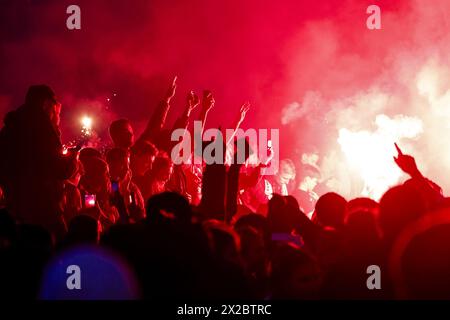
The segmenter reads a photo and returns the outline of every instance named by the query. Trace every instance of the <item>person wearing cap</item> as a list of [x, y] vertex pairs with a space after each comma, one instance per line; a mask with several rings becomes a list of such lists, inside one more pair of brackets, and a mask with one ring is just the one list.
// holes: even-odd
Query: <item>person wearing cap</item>
[[57, 238], [65, 232], [61, 206], [63, 195], [64, 180], [70, 178], [76, 170], [77, 153], [73, 150], [63, 155], [59, 129], [61, 106], [52, 89], [46, 85], [33, 85], [28, 90], [24, 104], [17, 109], [8, 113], [4, 119], [4, 125], [0, 132], [0, 183], [4, 188], [7, 208], [19, 222], [42, 225], [54, 234]]

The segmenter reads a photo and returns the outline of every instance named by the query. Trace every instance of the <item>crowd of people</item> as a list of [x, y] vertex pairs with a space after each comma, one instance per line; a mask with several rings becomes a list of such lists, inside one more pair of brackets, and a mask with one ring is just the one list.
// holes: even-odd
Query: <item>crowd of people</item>
[[[204, 126], [209, 112], [214, 109], [215, 100], [212, 92], [205, 90], [201, 99], [191, 91], [187, 96], [185, 109], [171, 128], [167, 129], [166, 120], [176, 89], [175, 81], [152, 115], [143, 133], [136, 140], [132, 124], [127, 118], [113, 121], [108, 129], [112, 144], [105, 153], [92, 147], [76, 147], [63, 152], [60, 130], [61, 105], [50, 87], [43, 85], [30, 86], [23, 106], [6, 114], [0, 134], [0, 199], [0, 271], [1, 295], [5, 298], [41, 298], [60, 299], [72, 297], [50, 288], [56, 277], [49, 276], [49, 264], [75, 248], [94, 248], [107, 250], [121, 259], [136, 284], [133, 290], [123, 288], [123, 298], [273, 299], [409, 299], [450, 298], [450, 204], [438, 186], [420, 173], [413, 157], [400, 152], [394, 161], [410, 177], [405, 183], [387, 190], [379, 202], [366, 198], [347, 199], [330, 191], [318, 197], [314, 192], [314, 181], [296, 179], [296, 165], [289, 159], [281, 159], [277, 175], [267, 176], [262, 174], [266, 161], [251, 165], [235, 161], [209, 164], [189, 162], [174, 165], [171, 152], [175, 144], [170, 137], [174, 129], [188, 130], [194, 109], [200, 108], [199, 118]], [[376, 288], [368, 286], [368, 266], [378, 266], [381, 284]], [[237, 130], [244, 120], [250, 106], [244, 104], [231, 128]], [[117, 279], [112, 277], [97, 286], [114, 284]], [[111, 297], [101, 289], [95, 299]], [[245, 140], [245, 158], [250, 156], [250, 147]], [[229, 156], [237, 158], [237, 151]]]

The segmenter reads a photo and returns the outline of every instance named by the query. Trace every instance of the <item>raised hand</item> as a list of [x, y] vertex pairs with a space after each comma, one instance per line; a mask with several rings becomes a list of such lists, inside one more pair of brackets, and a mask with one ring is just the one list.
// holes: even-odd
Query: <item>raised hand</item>
[[400, 169], [404, 172], [413, 177], [421, 176], [421, 174], [417, 167], [414, 157], [413, 157], [409, 155], [405, 155], [398, 146], [395, 142], [395, 146], [398, 153], [397, 157], [394, 156], [394, 160]]
[[246, 114], [249, 110], [250, 108], [250, 104], [249, 102], [245, 102], [245, 103], [241, 105], [238, 115], [233, 126], [234, 131], [231, 137], [229, 137], [227, 141], [227, 145], [233, 141], [235, 135], [241, 124], [245, 118]]
[[177, 76], [175, 76], [173, 80], [171, 85], [168, 90], [165, 99], [168, 104], [170, 101], [174, 96], [176, 91], [177, 83]]
[[244, 121], [246, 115], [250, 108], [250, 104], [249, 102], [245, 102], [240, 108], [239, 117], [239, 123], [243, 122], [243, 119]]
[[268, 167], [274, 156], [274, 151], [272, 147], [268, 148], [268, 153], [269, 153], [266, 159], [263, 160], [260, 164], [261, 167]]
[[214, 96], [210, 90], [204, 90], [203, 93], [202, 105], [203, 111], [207, 112], [208, 111], [214, 106], [215, 102]]
[[187, 107], [189, 111], [190, 112], [196, 108], [199, 105], [200, 101], [199, 97], [193, 92], [195, 91], [192, 91], [188, 94], [187, 99]]

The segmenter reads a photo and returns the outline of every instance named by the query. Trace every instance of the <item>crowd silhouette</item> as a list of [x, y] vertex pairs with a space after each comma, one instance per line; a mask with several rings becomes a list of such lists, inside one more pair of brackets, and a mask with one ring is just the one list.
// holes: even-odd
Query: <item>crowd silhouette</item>
[[[347, 199], [330, 191], [319, 197], [313, 192], [314, 186], [301, 189], [295, 165], [290, 159], [281, 160], [278, 174], [268, 177], [261, 173], [267, 162], [251, 166], [235, 162], [220, 164], [174, 163], [170, 157], [174, 142], [169, 138], [173, 129], [189, 130], [194, 109], [200, 108], [199, 118], [204, 125], [215, 104], [213, 93], [205, 89], [202, 100], [191, 91], [187, 96], [185, 109], [169, 130], [166, 121], [176, 89], [175, 80], [151, 117], [143, 133], [137, 139], [130, 120], [120, 118], [110, 124], [109, 133], [113, 144], [105, 153], [91, 147], [79, 147], [63, 152], [59, 128], [61, 106], [51, 88], [45, 85], [30, 86], [23, 106], [6, 114], [0, 134], [0, 187], [1, 192], [0, 229], [0, 278], [2, 299], [151, 299], [165, 298], [182, 299], [419, 299], [450, 298], [450, 203], [437, 185], [422, 175], [412, 156], [404, 154], [396, 144], [398, 155], [393, 161], [410, 177], [405, 183], [387, 190], [379, 202], [366, 198]], [[85, 281], [90, 281], [81, 292], [66, 290], [67, 273], [56, 270], [66, 259], [77, 262], [83, 254], [92, 260], [80, 260], [84, 269], [95, 263], [98, 272]], [[375, 265], [381, 270], [380, 288], [368, 288], [368, 267]], [[238, 129], [250, 108], [246, 104], [239, 112], [234, 128]], [[243, 151], [247, 159], [252, 154], [247, 141]]]

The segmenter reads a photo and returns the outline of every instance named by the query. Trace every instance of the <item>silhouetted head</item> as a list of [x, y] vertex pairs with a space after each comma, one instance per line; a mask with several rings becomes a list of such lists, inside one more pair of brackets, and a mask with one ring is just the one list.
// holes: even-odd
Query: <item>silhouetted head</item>
[[145, 174], [149, 170], [152, 168], [152, 165], [158, 152], [157, 148], [151, 143], [147, 141], [142, 140], [134, 144], [131, 149], [130, 159], [133, 172], [134, 175], [141, 176]]
[[315, 208], [315, 212], [316, 218], [319, 224], [323, 226], [333, 227], [334, 228], [339, 229], [343, 226], [345, 217], [347, 201], [341, 196], [335, 193], [331, 192], [323, 195], [319, 198], [316, 204]]
[[298, 180], [298, 187], [299, 189], [307, 192], [309, 191], [313, 191], [319, 182], [321, 178], [321, 174], [319, 169], [315, 166], [307, 164], [303, 164], [301, 168], [300, 175], [299, 174], [297, 178]]
[[443, 192], [441, 188], [437, 185], [431, 181], [428, 181], [428, 185], [424, 188], [423, 182], [419, 179], [411, 179], [406, 180], [404, 184], [405, 185], [416, 190], [421, 194], [422, 198], [425, 202], [425, 204], [428, 210], [433, 210], [440, 209], [444, 203]]
[[249, 228], [253, 228], [263, 235], [267, 232], [267, 221], [265, 217], [263, 215], [254, 213], [250, 213], [250, 214], [245, 215], [238, 219], [235, 224], [234, 226], [235, 230], [251, 227]]
[[353, 212], [361, 211], [365, 211], [370, 212], [376, 215], [378, 214], [379, 208], [379, 204], [375, 201], [372, 199], [363, 197], [359, 197], [351, 200], [347, 203], [347, 214], [351, 214]]
[[272, 215], [282, 211], [285, 209], [286, 203], [286, 199], [282, 196], [278, 194], [273, 194], [271, 198], [268, 203], [268, 215]]
[[110, 177], [109, 173], [108, 164], [103, 160], [99, 158], [95, 157], [87, 158], [83, 164], [84, 170], [84, 174], [81, 178], [80, 183], [86, 190], [88, 192], [95, 194], [105, 192], [109, 192], [110, 182]]
[[208, 236], [210, 244], [211, 249], [215, 256], [228, 262], [239, 263], [240, 249], [240, 240], [236, 232], [229, 226], [223, 222], [216, 220], [208, 220], [203, 223], [203, 226]]
[[289, 233], [298, 227], [299, 220], [299, 216], [304, 214], [300, 209], [299, 205], [296, 199], [292, 196], [285, 196], [285, 208], [282, 214], [271, 217], [272, 225], [272, 229], [274, 226], [274, 221], [275, 219], [278, 230], [272, 231], [273, 232], [285, 232]]
[[59, 103], [53, 90], [49, 86], [45, 85], [34, 85], [30, 86], [26, 95], [25, 104], [28, 108], [35, 108], [43, 110], [48, 116], [52, 124], [57, 128], [59, 125], [60, 121], [61, 103]]
[[129, 169], [129, 153], [125, 149], [119, 148], [113, 148], [107, 152], [106, 156], [106, 160], [108, 164], [109, 168], [109, 172], [112, 180], [116, 181], [120, 181], [124, 179]]
[[364, 211], [354, 211], [348, 214], [346, 218], [345, 227], [345, 232], [347, 237], [355, 241], [360, 241], [362, 245], [368, 241], [372, 242], [377, 241], [380, 239], [378, 232], [375, 215], [369, 211]]
[[318, 264], [309, 254], [290, 245], [281, 245], [277, 250], [272, 260], [272, 291], [274, 299], [318, 299], [321, 286], [321, 276]]
[[130, 122], [128, 119], [120, 119], [112, 122], [109, 128], [109, 133], [112, 140], [116, 148], [120, 148], [127, 149], [133, 145], [134, 141], [134, 132]]
[[450, 241], [450, 210], [446, 208], [421, 217], [404, 228], [397, 238], [392, 247], [389, 259], [389, 271], [396, 297], [400, 299], [448, 299], [450, 296], [450, 247], [447, 245]]
[[98, 242], [99, 238], [99, 228], [98, 221], [92, 217], [84, 214], [81, 214], [74, 217], [70, 222], [68, 228], [68, 232], [66, 236], [67, 243], [72, 245], [77, 244], [94, 244]]
[[88, 147], [81, 149], [79, 155], [79, 159], [83, 164], [86, 159], [94, 157], [101, 158], [99, 159], [103, 158], [101, 152], [94, 148]]
[[293, 220], [291, 215], [292, 213], [288, 207], [286, 198], [275, 193], [269, 201], [267, 219], [269, 227], [271, 233], [290, 233], [294, 229]]
[[[79, 213], [79, 216], [86, 216], [98, 222], [97, 223], [98, 234], [101, 234], [103, 230], [102, 228], [102, 224], [100, 223], [100, 219], [103, 215], [98, 206], [95, 206], [91, 207], [86, 207], [81, 209]], [[82, 219], [86, 220], [85, 218]]]
[[168, 181], [170, 178], [173, 172], [173, 165], [172, 161], [167, 155], [163, 154], [162, 155], [158, 155], [155, 159], [152, 166], [152, 175], [156, 181]]
[[294, 196], [288, 195], [290, 196], [284, 196], [284, 197], [286, 201], [287, 206], [288, 206], [294, 209], [299, 210], [300, 210], [300, 208], [299, 204], [297, 200]]
[[187, 223], [191, 223], [192, 213], [191, 208], [188, 201], [184, 197], [177, 193], [173, 192], [164, 192], [153, 196], [148, 199], [146, 209], [147, 213], [146, 217], [147, 221], [153, 221], [170, 220], [176, 222]]
[[281, 184], [288, 184], [289, 182], [294, 180], [296, 176], [296, 171], [295, 166], [292, 160], [290, 159], [284, 159], [280, 161], [279, 170], [276, 176], [277, 181]]
[[56, 102], [56, 96], [54, 92], [49, 86], [45, 85], [31, 85], [27, 91], [25, 103], [28, 107], [29, 106], [43, 107], [46, 102], [50, 100], [51, 101]]
[[390, 189], [384, 194], [380, 201], [380, 205], [379, 222], [383, 237], [389, 241], [393, 240], [402, 229], [409, 223], [415, 220], [421, 216], [426, 212], [426, 205], [420, 193], [416, 189], [406, 185], [400, 185], [402, 186], [397, 186]]

